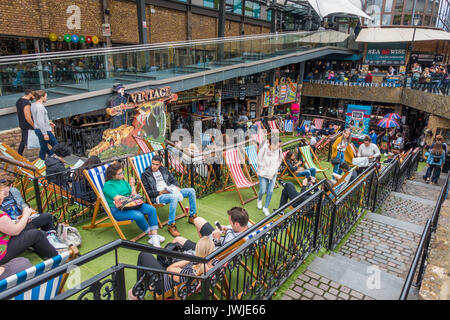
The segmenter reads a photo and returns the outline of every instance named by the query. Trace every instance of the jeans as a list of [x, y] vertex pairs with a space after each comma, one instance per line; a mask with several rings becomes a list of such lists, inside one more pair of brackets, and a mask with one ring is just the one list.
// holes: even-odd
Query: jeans
[[268, 208], [270, 203], [275, 183], [277, 176], [276, 176], [271, 180], [263, 177], [259, 177], [259, 183], [260, 187], [258, 196], [258, 200], [262, 200], [263, 195], [266, 194], [266, 199], [265, 203], [264, 208]]
[[293, 199], [299, 195], [299, 192], [298, 192], [293, 184], [289, 182], [286, 182], [286, 184], [284, 188], [283, 189], [280, 199], [280, 203], [279, 207], [281, 207], [285, 205], [289, 201]]
[[40, 129], [35, 129], [35, 132], [39, 140], [40, 145], [40, 149], [39, 156], [44, 161], [47, 153], [49, 156], [53, 154], [53, 151], [48, 148], [48, 144], [50, 144], [53, 148], [57, 143], [58, 145], [58, 142], [55, 137], [51, 131], [47, 131], [48, 137], [49, 135], [49, 140], [44, 140], [44, 137]]
[[[163, 204], [170, 204], [169, 210], [168, 225], [175, 223], [176, 212], [176, 208], [179, 200], [178, 197], [172, 194], [164, 194], [159, 196], [158, 203]], [[194, 188], [185, 188], [180, 191], [183, 197], [184, 198], [188, 197], [189, 201], [189, 215], [191, 216], [196, 213], [196, 194]]]
[[299, 177], [305, 176], [307, 178], [311, 177], [309, 176], [315, 177], [316, 175], [316, 169], [314, 168], [309, 168], [297, 173], [296, 176]]
[[28, 129], [21, 129], [21, 141], [18, 148], [18, 153], [21, 155], [23, 155], [24, 150], [26, 145], [27, 145], [28, 139]]
[[430, 88], [432, 93], [438, 93], [439, 91], [439, 89], [441, 81], [438, 80], [438, 81], [433, 80], [431, 83], [431, 88]]
[[[117, 221], [121, 221], [130, 220], [136, 221], [139, 228], [146, 233], [148, 233], [153, 230], [158, 230], [158, 223], [156, 210], [153, 206], [144, 203], [139, 209], [131, 210], [126, 210], [122, 211], [116, 208], [111, 208], [112, 214]], [[144, 216], [147, 216], [149, 220], [148, 224]]]
[[342, 171], [340, 169], [340, 164], [345, 161], [344, 152], [338, 151], [340, 152], [337, 152], [336, 158], [340, 160], [340, 162], [339, 163], [334, 165], [333, 172], [333, 173], [340, 174], [341, 174]]
[[426, 179], [430, 177], [431, 175], [431, 182], [432, 182], [437, 184], [440, 176], [441, 170], [441, 166], [435, 165], [430, 165], [427, 169], [426, 173], [424, 178]]

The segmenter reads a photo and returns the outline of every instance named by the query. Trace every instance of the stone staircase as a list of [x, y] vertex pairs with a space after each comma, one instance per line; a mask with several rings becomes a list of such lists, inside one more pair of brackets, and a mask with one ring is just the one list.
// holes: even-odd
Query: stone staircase
[[[440, 190], [440, 186], [434, 186], [423, 183], [421, 177], [422, 173], [417, 172], [418, 179], [414, 181], [409, 180], [404, 183], [399, 192], [392, 192], [382, 205], [380, 213], [367, 212], [349, 238], [341, 247], [338, 252], [332, 252], [316, 258], [310, 263], [306, 270], [281, 297], [284, 300], [365, 300], [398, 300], [427, 219], [431, 216]], [[414, 300], [418, 298], [418, 291], [412, 286], [408, 298]]]

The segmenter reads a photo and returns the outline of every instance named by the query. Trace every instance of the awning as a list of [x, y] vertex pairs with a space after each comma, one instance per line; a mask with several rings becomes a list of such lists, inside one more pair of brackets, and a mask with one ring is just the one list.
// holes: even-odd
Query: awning
[[333, 54], [323, 57], [323, 59], [328, 60], [348, 61], [357, 61], [361, 59], [361, 58], [362, 57], [357, 54], [348, 55], [338, 54]]
[[414, 33], [414, 28], [390, 28], [371, 27], [367, 28], [363, 28], [360, 32], [355, 42], [366, 42], [370, 43], [377, 42], [411, 42], [413, 39], [413, 34], [414, 36], [414, 41], [446, 40], [450, 40], [450, 33], [441, 30], [416, 28], [416, 32]]
[[308, 0], [309, 3], [321, 19], [331, 14], [345, 14], [357, 16], [365, 18], [370, 20], [374, 20], [363, 11], [354, 5], [348, 0]]

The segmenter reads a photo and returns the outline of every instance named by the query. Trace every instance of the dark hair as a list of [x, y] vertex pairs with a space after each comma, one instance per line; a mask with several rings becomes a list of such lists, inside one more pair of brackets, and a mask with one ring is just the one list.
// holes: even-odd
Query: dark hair
[[162, 163], [163, 161], [162, 157], [158, 155], [156, 155], [152, 158], [152, 162], [154, 159], [154, 161], [158, 161], [158, 162]]
[[106, 170], [106, 176], [105, 181], [108, 181], [114, 178], [119, 170], [122, 169], [123, 169], [122, 164], [119, 162], [113, 162]]
[[5, 186], [9, 186], [13, 184], [16, 180], [16, 179], [11, 173], [4, 171], [2, 172], [0, 172], [0, 185]]
[[66, 157], [71, 155], [71, 149], [66, 146], [66, 145], [62, 143], [59, 143], [53, 147], [52, 150], [57, 156], [62, 157]]
[[290, 157], [295, 153], [291, 151], [288, 151], [286, 154], [285, 158], [286, 160], [290, 159]]
[[237, 222], [241, 227], [246, 227], [248, 224], [249, 218], [248, 213], [245, 208], [239, 207], [233, 207], [227, 212], [231, 219], [232, 224], [233, 223]]
[[25, 97], [26, 96], [33, 93], [33, 90], [31, 89], [25, 89], [24, 92]]
[[341, 163], [340, 168], [341, 169], [347, 170], [348, 171], [350, 169], [348, 164], [346, 162], [342, 162], [344, 163]]
[[365, 136], [363, 141], [370, 141], [371, 143], [371, 138], [370, 137], [366, 135], [367, 136]]
[[44, 90], [35, 90], [37, 91], [33, 91], [33, 95], [36, 101], [38, 100], [46, 95], [46, 91]]
[[92, 156], [88, 158], [84, 164], [77, 169], [73, 177], [74, 180], [83, 180], [84, 182], [83, 170], [86, 169], [90, 169], [96, 166], [101, 164], [101, 161], [99, 157], [95, 156]]

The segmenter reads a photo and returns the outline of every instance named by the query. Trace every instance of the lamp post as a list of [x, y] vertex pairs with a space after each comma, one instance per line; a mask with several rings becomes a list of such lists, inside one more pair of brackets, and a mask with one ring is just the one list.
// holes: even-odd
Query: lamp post
[[[414, 42], [416, 30], [416, 27], [419, 25], [420, 21], [420, 17], [415, 17], [414, 10], [413, 11], [413, 15], [412, 20], [413, 26], [414, 26], [412, 39], [410, 49], [410, 53], [409, 66], [411, 63], [411, 58], [414, 47]], [[416, 1], [414, 4], [414, 8], [415, 10], [415, 5]]]

